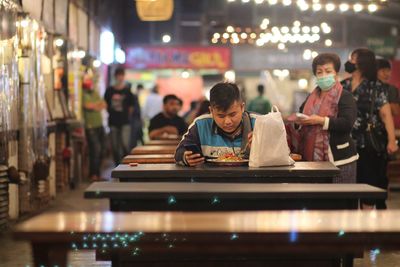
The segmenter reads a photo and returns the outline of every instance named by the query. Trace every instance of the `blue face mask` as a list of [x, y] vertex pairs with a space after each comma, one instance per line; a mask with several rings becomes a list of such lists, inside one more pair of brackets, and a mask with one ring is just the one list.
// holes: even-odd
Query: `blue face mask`
[[335, 76], [333, 75], [327, 75], [329, 76], [318, 77], [316, 82], [318, 86], [322, 91], [326, 91], [330, 90], [335, 83], [336, 83]]

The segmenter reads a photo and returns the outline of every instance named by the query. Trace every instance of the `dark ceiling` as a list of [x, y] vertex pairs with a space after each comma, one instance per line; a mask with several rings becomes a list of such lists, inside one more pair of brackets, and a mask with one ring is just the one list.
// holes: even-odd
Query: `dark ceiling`
[[[341, 13], [337, 11], [329, 13], [325, 12], [301, 11], [295, 6], [285, 7], [281, 5], [270, 6], [266, 3], [256, 5], [253, 0], [248, 3], [243, 3], [239, 0], [229, 4], [226, 0], [175, 0], [173, 16], [169, 21], [161, 22], [142, 22], [136, 15], [135, 0], [76, 0], [88, 8], [89, 12], [102, 23], [111, 27], [119, 42], [124, 46], [135, 44], [161, 44], [161, 36], [166, 33], [172, 36], [172, 44], [200, 44], [205, 45], [209, 44], [213, 33], [223, 31], [228, 24], [237, 27], [258, 27], [263, 18], [268, 17], [271, 26], [292, 25], [293, 21], [298, 20], [304, 24], [317, 25], [324, 21], [332, 26], [331, 38], [337, 47], [364, 46], [367, 37], [385, 37], [392, 36], [398, 40], [400, 21], [400, 0], [388, 0], [387, 6], [372, 14], [365, 12], [356, 13], [352, 12]], [[332, 0], [332, 2], [342, 2], [345, 0]], [[347, 0], [350, 4], [356, 0]], [[358, 2], [365, 2], [368, 0], [361, 0]]]

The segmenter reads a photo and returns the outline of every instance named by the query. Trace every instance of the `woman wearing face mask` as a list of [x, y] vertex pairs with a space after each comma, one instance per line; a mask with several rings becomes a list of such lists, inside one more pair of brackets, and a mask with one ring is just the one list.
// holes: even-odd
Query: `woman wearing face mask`
[[[347, 91], [352, 93], [357, 105], [357, 118], [352, 132], [352, 136], [356, 143], [357, 150], [360, 157], [357, 164], [357, 183], [365, 183], [387, 189], [388, 182], [386, 173], [387, 163], [387, 155], [396, 152], [398, 148], [395, 137], [393, 121], [389, 103], [387, 99], [387, 93], [383, 84], [377, 78], [377, 69], [375, 55], [372, 51], [362, 48], [352, 52], [350, 61], [345, 62], [345, 71], [351, 74], [351, 78], [342, 81], [343, 88]], [[372, 144], [369, 137], [368, 126], [371, 122], [375, 125], [378, 141], [382, 144], [383, 150], [378, 152], [377, 147]], [[363, 208], [372, 208], [375, 204], [377, 209], [386, 209], [385, 200], [373, 201], [375, 200], [363, 200]]]
[[334, 179], [334, 183], [356, 183], [356, 163], [358, 156], [352, 139], [350, 135], [354, 123], [356, 118], [356, 104], [350, 92], [344, 90], [338, 79], [338, 73], [341, 65], [340, 58], [335, 54], [325, 53], [319, 55], [313, 60], [312, 67], [313, 73], [316, 77], [317, 86], [307, 98], [300, 108], [300, 112], [308, 116], [305, 118], [298, 117], [294, 123], [301, 125], [300, 131], [299, 150], [305, 160], [310, 161], [329, 161], [335, 164], [340, 170], [339, 176]]

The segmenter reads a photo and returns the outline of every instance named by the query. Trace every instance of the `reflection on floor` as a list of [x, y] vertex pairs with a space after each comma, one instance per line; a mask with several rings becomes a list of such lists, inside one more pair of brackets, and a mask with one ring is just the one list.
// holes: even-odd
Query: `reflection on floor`
[[[89, 200], [83, 199], [83, 193], [85, 189], [89, 184], [85, 183], [75, 190], [65, 193], [59, 194], [51, 206], [47, 211], [91, 211], [95, 210], [104, 211], [108, 210], [108, 200]], [[12, 239], [10, 233], [8, 232], [0, 234], [0, 267], [23, 267], [32, 266], [31, 253], [29, 244], [25, 242], [17, 242]], [[82, 252], [81, 251], [69, 253], [69, 266], [74, 267], [105, 267], [111, 266], [111, 262], [95, 262], [95, 255], [93, 251]], [[376, 262], [371, 266], [378, 267], [400, 267], [400, 251], [396, 252], [382, 252], [376, 256]], [[389, 197], [388, 205], [390, 209], [400, 209], [400, 192], [392, 192]], [[354, 266], [359, 267], [363, 266], [361, 260], [356, 260]], [[108, 172], [108, 176], [104, 175], [104, 177], [110, 177]]]

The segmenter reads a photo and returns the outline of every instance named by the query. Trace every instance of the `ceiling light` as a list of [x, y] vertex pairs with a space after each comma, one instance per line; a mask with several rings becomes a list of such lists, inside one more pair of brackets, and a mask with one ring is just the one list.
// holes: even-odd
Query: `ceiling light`
[[310, 60], [312, 57], [312, 51], [310, 49], [306, 49], [303, 53], [303, 59], [306, 60]]
[[303, 78], [298, 80], [298, 85], [300, 89], [306, 89], [308, 86], [308, 80]]
[[228, 27], [227, 25], [226, 31], [230, 33], [234, 32], [234, 27], [229, 25]]
[[326, 40], [325, 41], [325, 46], [330, 47], [332, 46], [332, 40], [328, 39]]
[[319, 33], [320, 32], [320, 28], [317, 26], [313, 26], [311, 30], [312, 30], [313, 33]]
[[310, 33], [310, 29], [311, 30], [309, 26], [303, 26], [302, 29], [303, 33]]
[[165, 43], [169, 43], [171, 40], [171, 36], [167, 34], [164, 34], [162, 37], [162, 42]]
[[298, 27], [292, 27], [292, 29], [291, 29], [293, 33], [297, 33], [296, 34], [300, 32], [300, 28]]
[[259, 4], [263, 3], [264, 0], [255, 0], [256, 5], [257, 4]]
[[353, 8], [354, 12], [361, 12], [363, 9], [363, 5], [359, 3], [357, 3], [353, 5]]
[[259, 46], [265, 45], [264, 44], [264, 43], [262, 39], [257, 39], [256, 41], [256, 45]]
[[96, 59], [97, 60], [94, 60], [92, 64], [94, 68], [97, 68], [101, 66], [101, 61]]
[[311, 53], [312, 58], [314, 58], [318, 56], [318, 52], [314, 51]]
[[335, 10], [335, 4], [331, 3], [327, 3], [325, 7], [327, 12], [331, 12]]
[[276, 0], [268, 0], [268, 2], [270, 5], [274, 5], [277, 4], [278, 1]]
[[222, 35], [224, 39], [228, 39], [229, 38], [229, 34], [227, 33], [225, 33]]
[[280, 50], [284, 50], [286, 48], [285, 44], [281, 43], [278, 44], [278, 49]]
[[55, 40], [54, 44], [58, 47], [59, 47], [63, 46], [64, 42], [64, 40], [60, 38], [59, 38]]
[[220, 38], [220, 34], [218, 33], [214, 33], [213, 38], [218, 39]]
[[282, 3], [284, 6], [288, 6], [292, 4], [292, 0], [283, 0]]
[[331, 27], [327, 26], [328, 27], [323, 27], [322, 30], [325, 34], [329, 34], [331, 31]]
[[190, 77], [190, 73], [187, 71], [182, 71], [181, 76], [182, 78], [186, 79]]
[[376, 4], [369, 4], [368, 7], [368, 11], [372, 13], [377, 11], [378, 7]]
[[322, 9], [322, 5], [318, 3], [315, 4], [314, 3], [312, 7], [314, 11], [320, 11]]
[[285, 26], [281, 28], [281, 32], [285, 34], [289, 32], [289, 28], [286, 26]]
[[293, 25], [296, 27], [300, 27], [301, 24], [300, 21], [297, 20], [293, 22]]
[[339, 6], [339, 8], [341, 12], [345, 12], [349, 10], [349, 4], [345, 3], [341, 3]]
[[247, 37], [247, 33], [243, 32], [243, 34], [242, 32], [240, 36], [242, 39], [246, 39]]

